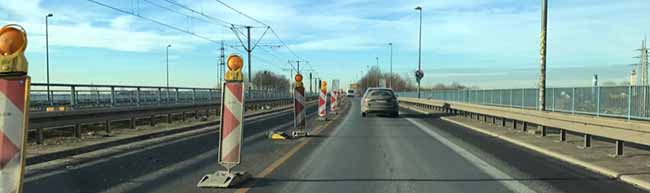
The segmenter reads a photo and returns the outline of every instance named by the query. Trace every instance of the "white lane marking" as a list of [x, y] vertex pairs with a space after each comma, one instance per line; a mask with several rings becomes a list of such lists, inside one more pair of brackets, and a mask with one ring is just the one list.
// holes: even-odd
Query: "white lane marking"
[[[448, 147], [471, 163], [479, 168], [487, 174], [496, 179], [515, 179], [510, 176], [504, 172], [491, 165], [485, 161], [447, 139], [439, 134], [433, 130], [410, 118], [407, 118], [407, 120], [429, 135]], [[527, 186], [520, 182], [515, 180], [502, 180], [498, 181], [509, 189], [514, 192], [521, 193], [535, 193], [535, 191], [531, 189]]]

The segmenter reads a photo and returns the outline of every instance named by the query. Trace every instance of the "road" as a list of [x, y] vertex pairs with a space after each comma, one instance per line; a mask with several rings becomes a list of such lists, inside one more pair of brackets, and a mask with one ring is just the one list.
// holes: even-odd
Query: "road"
[[[196, 184], [202, 175], [221, 169], [216, 163], [217, 136], [215, 132], [165, 142], [148, 148], [110, 157], [105, 162], [85, 163], [52, 169], [60, 172], [38, 178], [27, 176], [25, 192], [109, 192], [113, 193], [172, 192], [295, 192], [315, 193], [352, 192], [525, 192], [588, 192], [592, 193], [631, 192], [644, 192], [635, 187], [507, 143], [441, 120], [436, 115], [425, 116], [404, 110], [398, 118], [374, 116], [362, 118], [359, 112], [359, 101], [355, 98], [348, 113], [342, 115], [332, 127], [313, 137], [284, 141], [273, 141], [262, 138], [252, 140], [248, 137], [286, 123], [292, 119], [289, 113], [278, 118], [247, 124], [243, 152], [243, 164], [237, 168], [257, 175], [255, 180], [245, 184], [239, 189], [197, 189]], [[275, 168], [268, 169], [293, 149], [302, 147]], [[271, 171], [268, 175], [260, 176], [261, 171]], [[306, 141], [304, 146], [295, 145]], [[307, 112], [315, 112], [314, 107]]]
[[498, 140], [440, 120], [435, 116], [425, 117], [404, 110], [399, 118], [379, 117], [374, 116], [363, 118], [359, 115], [358, 100], [353, 103], [351, 111], [339, 127], [309, 149], [298, 152], [294, 157], [269, 176], [259, 180], [249, 192], [257, 192], [327, 193], [338, 192], [456, 192], [460, 193], [473, 192], [588, 192], [592, 193], [599, 192], [607, 193], [616, 192], [643, 192], [642, 190], [609, 178]]
[[[105, 157], [86, 158], [78, 163], [71, 164], [42, 171], [30, 172], [34, 174], [24, 176], [26, 180], [24, 193], [91, 193], [102, 192], [119, 193], [128, 192], [132, 193], [153, 192], [227, 192], [231, 190], [203, 190], [196, 188], [196, 184], [202, 176], [221, 169], [217, 164], [218, 133], [216, 127], [213, 132], [202, 133], [195, 136], [185, 137], [161, 142], [145, 148], [129, 148], [128, 151], [116, 153]], [[283, 147], [290, 147], [291, 144], [275, 144], [263, 137], [252, 137], [260, 136], [271, 129], [289, 129], [289, 124], [293, 118], [292, 112], [288, 112], [274, 118], [252, 122], [245, 122], [243, 154], [244, 161], [240, 167], [252, 172], [258, 171], [280, 156]], [[306, 111], [313, 118], [316, 108], [312, 105], [307, 107]], [[73, 157], [67, 160], [74, 160], [79, 158]]]

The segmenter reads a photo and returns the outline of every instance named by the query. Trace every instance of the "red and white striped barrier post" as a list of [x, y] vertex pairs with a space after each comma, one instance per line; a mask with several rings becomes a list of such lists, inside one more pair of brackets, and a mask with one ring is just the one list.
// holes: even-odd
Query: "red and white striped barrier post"
[[225, 76], [225, 81], [222, 87], [222, 94], [220, 123], [219, 142], [219, 156], [218, 160], [219, 164], [226, 168], [226, 171], [217, 171], [213, 174], [209, 174], [204, 176], [197, 185], [199, 187], [217, 187], [226, 188], [242, 182], [251, 177], [249, 173], [245, 172], [233, 172], [232, 169], [241, 163], [241, 155], [243, 132], [244, 91], [243, 75], [241, 71], [243, 60], [239, 55], [230, 55], [227, 60], [228, 66], [228, 71]]
[[24, 53], [27, 43], [27, 37], [24, 29], [17, 25], [8, 25], [0, 28], [0, 193], [22, 193], [25, 162], [26, 152], [25, 154], [27, 136], [29, 105], [29, 92], [30, 78], [27, 74], [27, 62]]
[[299, 73], [295, 77], [295, 81], [294, 98], [294, 127], [295, 129], [292, 134], [294, 137], [303, 136], [307, 136], [306, 127], [306, 119], [305, 104], [305, 100], [304, 93], [305, 89], [302, 83], [303, 76]]
[[333, 114], [337, 114], [337, 106], [338, 102], [337, 97], [338, 99], [337, 95], [337, 91], [336, 90], [332, 90], [330, 98], [331, 98], [330, 101], [330, 105], [331, 111]]
[[320, 94], [319, 99], [319, 105], [318, 109], [319, 113], [319, 120], [323, 121], [327, 120], [327, 85], [326, 81], [322, 81], [321, 86]]

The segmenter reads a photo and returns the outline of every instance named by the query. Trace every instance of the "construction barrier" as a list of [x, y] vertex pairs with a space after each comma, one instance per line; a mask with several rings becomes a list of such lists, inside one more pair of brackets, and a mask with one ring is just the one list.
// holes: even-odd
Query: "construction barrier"
[[0, 193], [18, 193], [22, 192], [26, 152], [26, 143], [28, 123], [29, 92], [30, 78], [27, 74], [27, 63], [24, 53], [27, 43], [27, 36], [25, 30], [21, 27], [17, 25], [8, 25], [0, 28]]
[[332, 90], [332, 92], [330, 94], [330, 104], [331, 112], [335, 114], [337, 113], [338, 98], [337, 95], [338, 91], [336, 90]]
[[327, 107], [326, 109], [327, 103], [327, 85], [326, 81], [322, 81], [321, 86], [320, 94], [319, 99], [319, 105], [318, 109], [319, 113], [319, 120], [327, 120]]
[[230, 170], [241, 163], [241, 154], [243, 134], [244, 89], [243, 76], [241, 72], [241, 67], [243, 64], [243, 59], [237, 55], [230, 55], [228, 58], [228, 71], [225, 76], [225, 81], [223, 85], [221, 116], [220, 121], [219, 156], [218, 160], [219, 164], [226, 168], [228, 171], [218, 171], [213, 174], [205, 175], [196, 186], [200, 187], [217, 187], [226, 188], [242, 182], [250, 177], [250, 174], [243, 172], [234, 172]]
[[295, 137], [300, 136], [307, 136], [306, 127], [306, 119], [305, 104], [305, 100], [304, 93], [305, 89], [302, 83], [302, 75], [298, 73], [295, 78], [296, 84], [295, 83], [294, 96], [294, 132], [291, 134]]

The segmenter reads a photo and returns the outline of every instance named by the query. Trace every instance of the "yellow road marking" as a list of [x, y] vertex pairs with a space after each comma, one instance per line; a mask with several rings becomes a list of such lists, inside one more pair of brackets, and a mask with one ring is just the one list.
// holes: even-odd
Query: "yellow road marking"
[[[309, 142], [312, 138], [308, 138], [303, 141], [297, 145], [295, 146], [288, 152], [283, 156], [275, 161], [261, 172], [256, 175], [255, 178], [262, 178], [268, 175], [275, 170], [290, 158], [298, 151]], [[315, 129], [314, 132], [316, 134], [320, 134], [321, 130], [331, 125], [334, 121], [331, 121]], [[252, 183], [249, 187], [243, 188], [238, 189], [235, 193], [244, 193], [248, 192], [255, 183], [255, 181], [254, 181], [250, 183]], [[340, 114], [335, 117], [335, 118], [339, 118]]]

